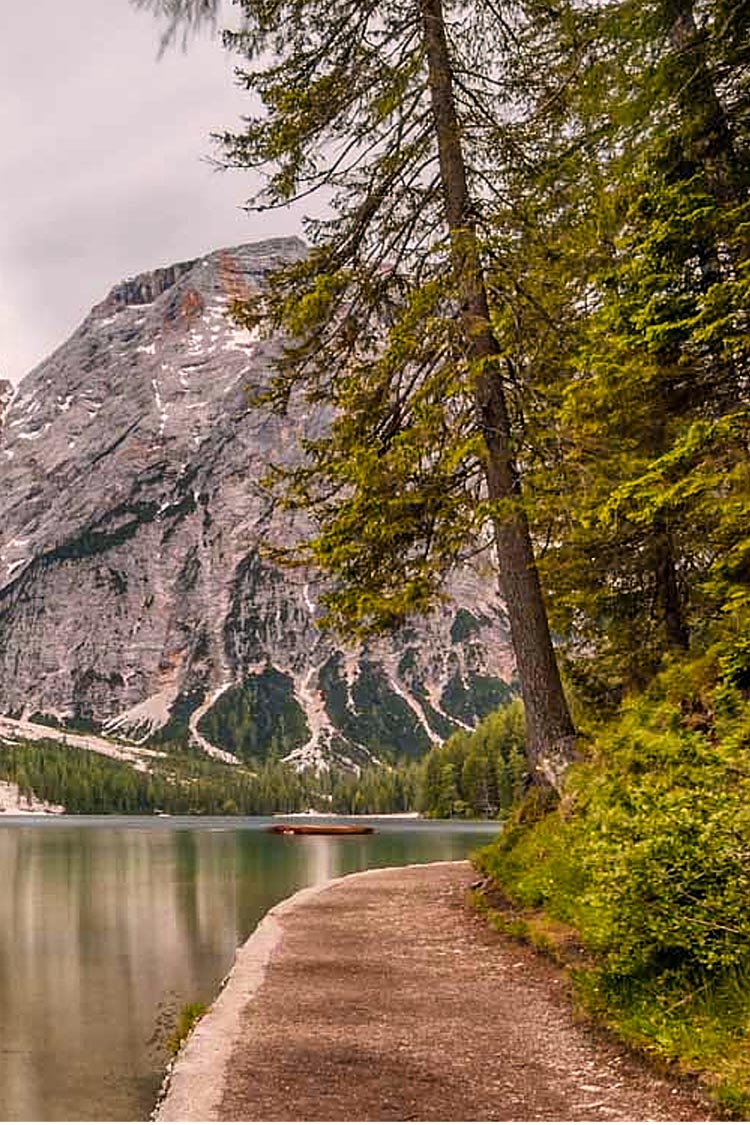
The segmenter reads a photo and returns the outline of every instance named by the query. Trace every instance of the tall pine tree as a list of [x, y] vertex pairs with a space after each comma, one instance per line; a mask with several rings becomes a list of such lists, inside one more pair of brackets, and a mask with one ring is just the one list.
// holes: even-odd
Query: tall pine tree
[[[545, 254], [537, 255], [536, 291], [563, 331], [563, 361], [542, 369], [536, 430], [554, 433], [547, 460], [533, 476], [540, 524], [547, 520], [551, 549], [543, 563], [559, 628], [571, 639], [580, 667], [592, 662], [602, 692], [616, 700], [623, 686], [642, 687], [667, 651], [687, 645], [691, 628], [741, 595], [748, 492], [743, 470], [748, 441], [748, 144], [746, 86], [736, 62], [749, 18], [716, 2], [700, 6], [700, 22], [689, 0], [571, 6], [567, 14], [534, 28], [535, 35], [556, 43], [558, 80], [567, 73], [563, 126], [549, 132], [537, 179], [542, 205], [553, 216], [535, 227], [547, 226], [547, 279], [539, 281]], [[566, 483], [564, 492], [549, 485], [552, 470]], [[735, 559], [730, 568], [741, 587], [728, 579], [727, 552]]]
[[[492, 325], [495, 315], [485, 278], [485, 242], [513, 152], [505, 146], [503, 122], [519, 110], [511, 57], [517, 29], [493, 3], [398, 0], [383, 4], [353, 0], [241, 0], [242, 31], [225, 34], [225, 43], [246, 59], [238, 77], [264, 106], [239, 135], [224, 136], [227, 164], [266, 171], [266, 187], [249, 205], [262, 210], [326, 188], [330, 216], [311, 225], [313, 248], [306, 260], [280, 272], [259, 308], [235, 309], [249, 323], [260, 316], [291, 339], [269, 399], [280, 409], [295, 394], [332, 407], [332, 424], [324, 439], [305, 442], [305, 464], [282, 478], [286, 500], [313, 513], [319, 530], [303, 555], [332, 574], [331, 618], [359, 632], [391, 626], [409, 612], [429, 609], [450, 567], [493, 541], [497, 552], [500, 588], [506, 602], [525, 704], [531, 774], [556, 788], [573, 752], [574, 733], [556, 664], [525, 511], [507, 363]], [[187, 21], [206, 12], [206, 4], [157, 2], [148, 5]]]

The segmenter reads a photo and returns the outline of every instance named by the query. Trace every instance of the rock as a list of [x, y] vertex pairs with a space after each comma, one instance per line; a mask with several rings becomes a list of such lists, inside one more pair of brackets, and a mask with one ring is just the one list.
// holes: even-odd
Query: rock
[[13, 386], [9, 381], [0, 379], [0, 428], [2, 427], [7, 409], [13, 396]]
[[329, 759], [358, 764], [385, 752], [419, 754], [433, 740], [474, 722], [507, 695], [513, 667], [502, 610], [490, 577], [466, 570], [450, 584], [456, 602], [375, 645], [344, 648], [317, 627], [320, 580], [316, 574], [280, 571], [264, 560], [259, 547], [267, 535], [289, 542], [296, 532], [292, 519], [275, 511], [262, 482], [270, 461], [294, 457], [299, 436], [325, 424], [306, 409], [281, 419], [251, 405], [247, 390], [267, 384], [275, 346], [232, 324], [226, 309], [233, 298], [257, 295], [271, 266], [306, 253], [298, 239], [278, 239], [226, 250], [133, 278], [116, 286], [60, 348], [23, 380], [11, 402], [0, 435], [0, 711], [19, 717], [74, 722], [156, 740], [191, 735], [206, 750], [216, 746], [240, 757], [275, 751], [303, 764]]
[[64, 807], [39, 800], [34, 793], [25, 792], [21, 793], [16, 783], [0, 780], [0, 816], [39, 815], [59, 815], [65, 812]]

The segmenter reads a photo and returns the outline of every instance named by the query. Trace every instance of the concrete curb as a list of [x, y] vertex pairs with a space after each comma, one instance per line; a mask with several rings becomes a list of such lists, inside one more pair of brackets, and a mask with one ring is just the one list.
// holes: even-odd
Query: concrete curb
[[222, 1103], [230, 1058], [240, 1038], [242, 1012], [264, 982], [269, 963], [283, 936], [282, 919], [312, 899], [343, 883], [416, 867], [469, 867], [468, 861], [460, 860], [370, 869], [334, 878], [324, 883], [304, 888], [271, 908], [241, 948], [217, 998], [198, 1023], [167, 1072], [160, 1097], [151, 1119], [158, 1121], [219, 1121], [219, 1108]]

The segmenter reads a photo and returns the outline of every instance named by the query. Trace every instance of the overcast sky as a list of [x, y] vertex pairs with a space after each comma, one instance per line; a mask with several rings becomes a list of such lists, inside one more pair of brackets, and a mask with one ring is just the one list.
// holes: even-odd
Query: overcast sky
[[152, 15], [135, 10], [127, 0], [0, 0], [0, 200], [0, 376], [17, 381], [69, 335], [90, 308], [124, 277], [221, 247], [274, 235], [300, 233], [299, 220], [282, 212], [250, 217], [240, 208], [254, 186], [247, 172], [215, 172], [206, 161], [213, 154], [210, 132], [234, 127], [249, 108], [247, 96], [234, 85], [232, 69], [238, 59], [224, 52], [219, 40], [203, 36], [184, 53], [177, 47], [158, 59], [159, 25]]

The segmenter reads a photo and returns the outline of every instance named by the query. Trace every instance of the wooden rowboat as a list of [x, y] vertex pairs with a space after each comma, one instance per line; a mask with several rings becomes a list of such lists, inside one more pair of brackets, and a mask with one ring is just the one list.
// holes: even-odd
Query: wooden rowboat
[[372, 826], [344, 824], [332, 824], [328, 825], [314, 824], [280, 823], [267, 826], [266, 831], [277, 834], [288, 835], [358, 835], [371, 834], [375, 831]]

